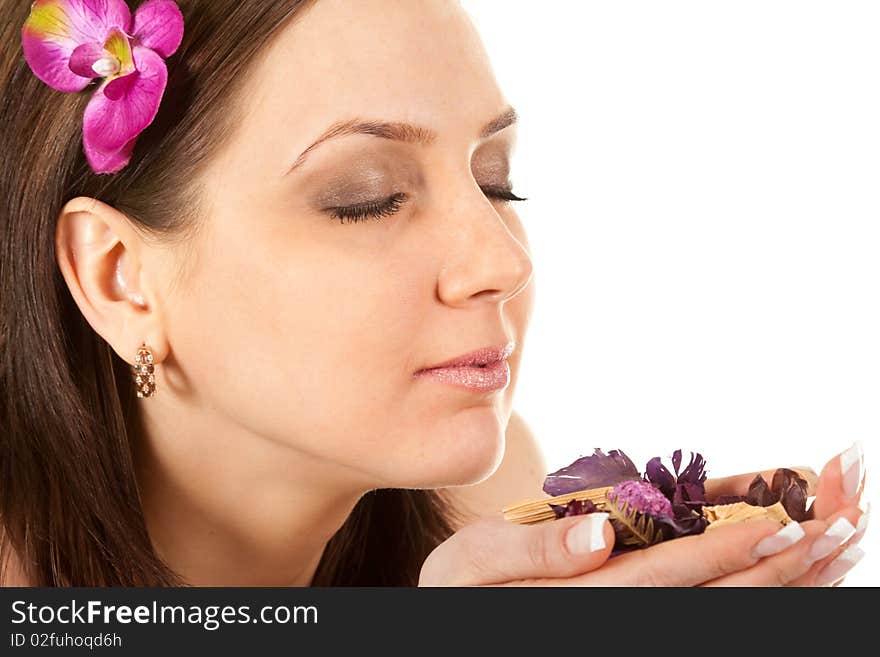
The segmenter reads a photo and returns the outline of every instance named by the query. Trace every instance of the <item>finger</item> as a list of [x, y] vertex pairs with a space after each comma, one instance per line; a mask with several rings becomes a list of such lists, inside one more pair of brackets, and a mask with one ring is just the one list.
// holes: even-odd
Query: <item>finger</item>
[[[814, 563], [808, 571], [792, 582], [790, 586], [810, 587], [815, 586], [827, 586], [836, 579], [840, 579], [847, 571], [856, 564], [847, 558], [840, 559], [841, 554], [850, 547], [857, 545], [864, 533], [868, 517], [868, 513], [863, 513], [858, 507], [850, 506], [832, 515], [826, 520], [830, 527], [838, 526], [838, 535], [844, 540], [835, 542], [831, 539], [823, 540], [826, 550], [826, 554]], [[851, 551], [850, 555], [857, 554]]]
[[[854, 544], [861, 540], [866, 532], [871, 515], [871, 504], [869, 500], [865, 505], [863, 511], [859, 517], [857, 525], [857, 533], [850, 539], [849, 544]], [[859, 509], [862, 512], [862, 505], [860, 500]]]
[[847, 548], [830, 563], [816, 578], [815, 585], [825, 587], [839, 585], [852, 568], [864, 558], [865, 552], [857, 545], [853, 545]]
[[817, 573], [823, 569], [856, 533], [858, 520], [861, 513], [857, 507], [851, 507], [825, 520], [814, 520], [800, 523], [805, 535], [804, 539], [776, 554], [768, 556], [749, 569], [705, 583], [708, 586], [814, 586]]
[[[706, 480], [705, 485], [706, 500], [710, 502], [726, 495], [745, 495], [756, 475], [760, 474], [769, 484], [772, 480], [776, 469], [759, 471]], [[818, 477], [814, 470], [806, 466], [798, 466], [788, 468], [794, 470], [806, 480], [808, 485], [808, 496], [814, 495], [816, 490]]]
[[784, 527], [777, 521], [762, 519], [745, 521], [708, 530], [701, 534], [662, 542], [648, 548], [617, 556], [596, 572], [573, 578], [574, 585], [621, 586], [693, 586], [752, 567], [762, 558], [756, 550], [757, 546], [770, 537], [777, 547], [790, 545], [800, 539], [798, 522]]
[[829, 461], [824, 467], [821, 472], [815, 493], [816, 497], [812, 506], [815, 519], [825, 519], [845, 506], [858, 503], [863, 486], [865, 474], [864, 469], [864, 457], [861, 444], [857, 441], [849, 448]]
[[614, 543], [614, 531], [607, 519], [608, 513], [596, 512], [590, 514], [566, 517], [531, 525], [523, 525], [496, 518], [484, 518], [463, 528], [432, 552], [423, 565], [418, 586], [464, 586], [495, 585], [528, 578], [566, 578], [598, 568], [608, 559]]
[[[825, 535], [829, 530], [829, 525], [825, 521], [813, 520], [799, 523], [804, 535], [802, 539], [778, 552], [763, 558], [751, 568], [707, 582], [704, 586], [726, 587], [743, 586], [785, 586], [806, 573], [816, 561], [827, 553], [825, 538], [836, 541], [835, 547], [840, 544], [854, 532], [855, 528], [843, 520], [849, 527], [842, 528], [835, 525], [833, 529], [833, 538]], [[841, 531], [846, 532], [843, 537]]]

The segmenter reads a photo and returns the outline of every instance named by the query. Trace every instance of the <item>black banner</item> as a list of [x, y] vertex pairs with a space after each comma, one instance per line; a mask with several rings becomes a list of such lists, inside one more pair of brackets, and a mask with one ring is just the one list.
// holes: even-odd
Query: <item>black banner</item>
[[843, 589], [625, 589], [485, 587], [481, 588], [236, 588], [127, 589], [99, 588], [41, 589], [14, 588], [0, 589], [3, 621], [0, 654], [11, 655], [33, 651], [66, 652], [72, 650], [77, 654], [183, 654], [187, 650], [251, 651], [257, 648], [315, 648], [333, 656], [341, 651], [372, 649], [421, 652], [428, 648], [461, 652], [473, 637], [490, 638], [496, 647], [575, 640], [580, 647], [584, 633], [624, 637], [640, 626], [661, 643], [675, 642], [675, 634], [688, 627], [702, 635], [748, 620], [752, 623], [769, 613], [773, 626], [804, 628], [804, 616], [821, 615], [823, 628], [830, 630], [839, 622], [850, 632], [871, 607], [877, 590]]

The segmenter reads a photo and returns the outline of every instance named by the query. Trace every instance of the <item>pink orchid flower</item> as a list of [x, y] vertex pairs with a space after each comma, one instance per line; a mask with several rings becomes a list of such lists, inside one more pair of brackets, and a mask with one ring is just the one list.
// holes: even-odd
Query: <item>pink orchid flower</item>
[[83, 122], [83, 146], [89, 164], [96, 173], [115, 174], [129, 163], [137, 137], [155, 120], [167, 83], [167, 70], [164, 60], [179, 49], [183, 35], [183, 15], [174, 0], [149, 0], [138, 8], [133, 17], [125, 0], [35, 0], [22, 30], [22, 42], [25, 58], [34, 74], [41, 80], [55, 89], [67, 93], [83, 91], [94, 78], [104, 78], [85, 110]]

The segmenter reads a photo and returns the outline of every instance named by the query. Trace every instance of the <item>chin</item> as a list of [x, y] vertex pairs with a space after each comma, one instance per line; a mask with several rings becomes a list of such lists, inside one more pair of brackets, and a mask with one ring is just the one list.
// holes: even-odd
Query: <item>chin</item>
[[410, 480], [400, 487], [417, 488], [437, 488], [473, 485], [485, 480], [497, 470], [504, 456], [506, 424], [499, 419], [497, 409], [481, 406], [462, 410], [442, 421], [436, 421], [430, 432], [422, 432], [418, 456], [413, 457]]

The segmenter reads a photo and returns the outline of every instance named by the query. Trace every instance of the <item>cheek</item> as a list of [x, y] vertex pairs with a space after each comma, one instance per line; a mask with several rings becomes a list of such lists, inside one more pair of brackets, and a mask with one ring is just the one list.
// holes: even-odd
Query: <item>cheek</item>
[[[170, 336], [173, 350], [194, 403], [214, 410], [257, 436], [296, 448], [321, 460], [342, 464], [358, 471], [381, 487], [429, 487], [475, 483], [490, 475], [501, 461], [519, 358], [511, 359], [512, 383], [503, 394], [480, 402], [466, 394], [413, 382], [412, 373], [436, 355], [438, 317], [449, 310], [438, 308], [435, 296], [437, 264], [414, 246], [368, 258], [312, 241], [294, 252], [271, 255], [271, 248], [252, 246], [247, 249], [215, 248], [224, 258], [203, 258], [186, 296], [179, 297], [171, 313]], [[531, 286], [505, 304], [505, 327], [521, 346], [531, 304]]]
[[[426, 335], [422, 322], [432, 297], [427, 275], [394, 258], [366, 261], [311, 246], [298, 252], [275, 258], [243, 252], [225, 256], [222, 261], [203, 262], [191, 295], [176, 303], [171, 330], [172, 347], [189, 384], [203, 403], [220, 410], [254, 433], [301, 448], [324, 458], [357, 461], [384, 459], [409, 411], [410, 377], [427, 349], [417, 336]], [[382, 263], [399, 262], [392, 270]]]

